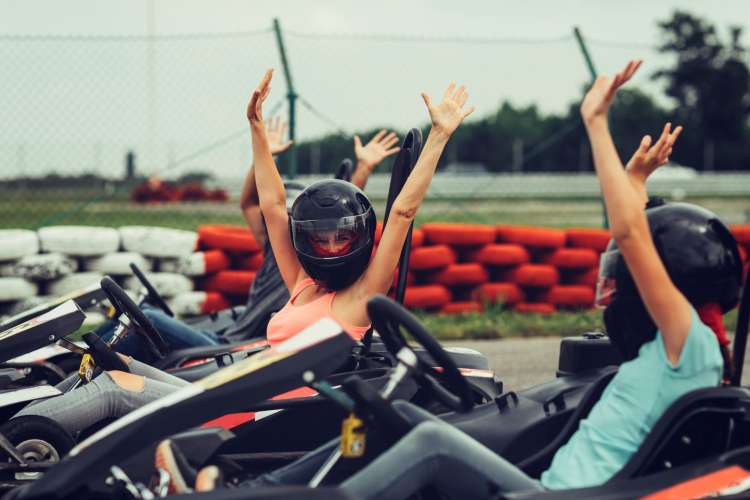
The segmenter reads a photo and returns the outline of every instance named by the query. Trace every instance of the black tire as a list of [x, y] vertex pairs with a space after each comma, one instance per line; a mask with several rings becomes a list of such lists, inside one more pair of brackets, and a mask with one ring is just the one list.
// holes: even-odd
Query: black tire
[[[0, 426], [0, 433], [12, 443], [27, 460], [49, 460], [58, 461], [68, 454], [76, 443], [72, 436], [56, 422], [48, 418], [40, 416], [29, 415], [14, 418]], [[11, 457], [1, 450], [0, 457], [3, 461], [12, 461]], [[48, 447], [46, 453], [42, 452], [44, 447]]]

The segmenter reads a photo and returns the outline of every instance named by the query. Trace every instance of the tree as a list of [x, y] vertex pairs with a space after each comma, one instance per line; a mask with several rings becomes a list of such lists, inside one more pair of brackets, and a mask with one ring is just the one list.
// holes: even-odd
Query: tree
[[742, 27], [730, 27], [728, 40], [723, 40], [713, 25], [684, 11], [675, 11], [671, 18], [658, 24], [664, 38], [659, 51], [675, 54], [676, 58], [674, 66], [656, 72], [653, 78], [667, 80], [666, 93], [675, 100], [674, 116], [686, 126], [687, 137], [682, 146], [683, 150], [689, 150], [695, 163], [702, 160], [705, 168], [711, 169], [715, 166], [724, 169], [747, 168], [748, 154], [740, 155], [734, 154], [739, 142], [748, 138], [748, 118], [750, 114], [750, 74], [746, 62], [746, 53], [741, 43]]

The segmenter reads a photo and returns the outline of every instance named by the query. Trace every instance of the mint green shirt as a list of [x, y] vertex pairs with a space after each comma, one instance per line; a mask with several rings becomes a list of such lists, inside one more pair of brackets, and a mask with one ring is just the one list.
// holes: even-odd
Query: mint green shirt
[[587, 418], [581, 421], [579, 429], [555, 455], [549, 469], [542, 474], [541, 481], [544, 487], [550, 489], [566, 489], [593, 486], [603, 484], [619, 471], [637, 450], [655, 423], [668, 407], [682, 395], [699, 388], [717, 386], [721, 380], [723, 361], [715, 334], [703, 323], [693, 308], [690, 330], [677, 365], [672, 366], [666, 355], [661, 332], [657, 332], [656, 338], [642, 346], [636, 358], [621, 365], [618, 371]]

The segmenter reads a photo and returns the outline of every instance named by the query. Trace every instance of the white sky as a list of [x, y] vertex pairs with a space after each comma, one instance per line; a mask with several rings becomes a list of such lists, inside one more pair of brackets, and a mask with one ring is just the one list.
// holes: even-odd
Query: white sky
[[[504, 98], [518, 105], [535, 103], [544, 111], [561, 112], [580, 95], [581, 86], [589, 77], [573, 40], [541, 44], [387, 42], [374, 40], [320, 40], [291, 34], [361, 34], [549, 40], [569, 36], [574, 25], [581, 27], [599, 72], [615, 72], [631, 57], [644, 57], [646, 64], [633, 83], [659, 97], [660, 85], [649, 81], [649, 73], [669, 62], [643, 46], [659, 43], [656, 21], [667, 18], [676, 7], [703, 16], [724, 30], [731, 24], [749, 25], [750, 2], [744, 0], [702, 1], [680, 0], [615, 2], [598, 0], [454, 1], [413, 1], [273, 0], [153, 0], [156, 35], [250, 31], [269, 27], [274, 16], [281, 20], [297, 89], [301, 96], [350, 133], [383, 124], [402, 130], [427, 120], [418, 92], [422, 89], [436, 96], [452, 78], [467, 84], [479, 117], [493, 112]], [[20, 40], [0, 37], [0, 113], [6, 120], [0, 132], [0, 176], [44, 172], [121, 171], [123, 151], [137, 148], [140, 168], [153, 171], [245, 128], [244, 109], [247, 97], [266, 67], [281, 67], [272, 34], [228, 39], [162, 40], [153, 44], [154, 71], [148, 73], [148, 45], [145, 41]], [[0, 0], [0, 35], [146, 35], [148, 0]], [[232, 176], [243, 169], [249, 158], [247, 139], [240, 138], [184, 164], [179, 171], [208, 167], [220, 176]], [[332, 131], [332, 125], [300, 109], [299, 137], [306, 138]], [[285, 87], [279, 70], [270, 103], [283, 99]], [[623, 46], [613, 48], [595, 41], [616, 41]]]

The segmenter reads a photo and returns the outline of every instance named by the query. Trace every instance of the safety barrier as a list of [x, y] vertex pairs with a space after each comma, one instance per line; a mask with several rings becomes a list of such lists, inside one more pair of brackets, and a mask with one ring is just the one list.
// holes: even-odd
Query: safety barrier
[[[128, 290], [137, 290], [141, 284], [131, 274], [129, 263], [135, 261], [178, 314], [186, 316], [214, 312], [246, 301], [250, 287], [263, 262], [262, 249], [248, 229], [240, 226], [204, 225], [195, 232], [145, 226], [125, 226], [118, 229], [88, 226], [66, 226], [46, 227], [39, 230], [0, 230], [0, 315], [16, 313], [98, 281], [105, 274], [112, 276]], [[446, 314], [480, 312], [489, 304], [499, 303], [520, 312], [546, 314], [561, 310], [589, 309], [593, 306], [600, 253], [606, 249], [610, 239], [609, 231], [592, 228], [561, 229], [529, 226], [444, 223], [427, 223], [414, 230], [405, 301], [406, 306]], [[747, 273], [750, 248], [750, 223], [732, 226]], [[376, 244], [380, 239], [382, 229], [379, 224], [376, 233]]]

